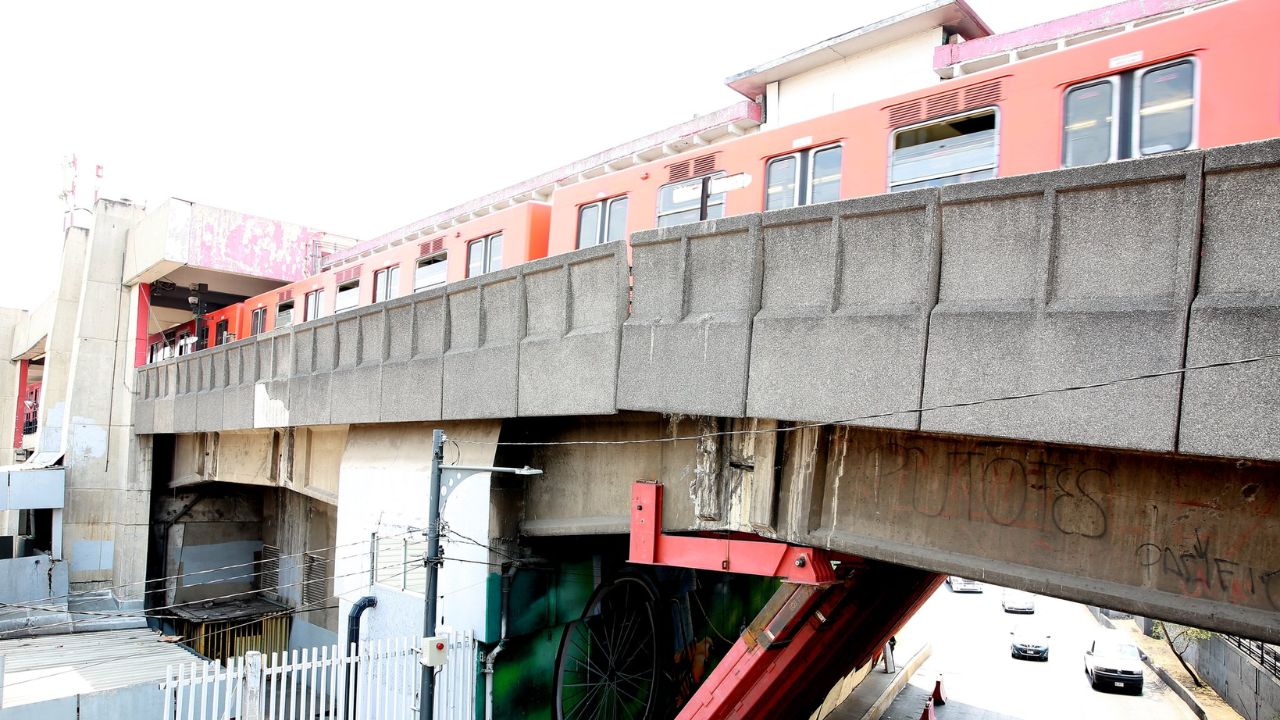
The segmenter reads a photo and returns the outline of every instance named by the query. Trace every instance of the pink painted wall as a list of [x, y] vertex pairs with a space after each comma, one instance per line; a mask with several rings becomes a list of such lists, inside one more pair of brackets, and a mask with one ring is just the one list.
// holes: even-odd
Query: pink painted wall
[[172, 229], [180, 235], [169, 239], [186, 247], [187, 264], [196, 267], [293, 282], [312, 274], [312, 257], [318, 243], [326, 237], [326, 233], [285, 222], [192, 203], [189, 224]]

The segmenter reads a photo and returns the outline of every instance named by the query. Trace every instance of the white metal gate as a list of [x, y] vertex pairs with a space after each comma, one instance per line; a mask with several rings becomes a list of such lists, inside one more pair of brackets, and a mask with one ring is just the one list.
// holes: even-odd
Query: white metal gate
[[[200, 661], [169, 667], [163, 684], [164, 720], [309, 720], [321, 718], [339, 720], [412, 720], [418, 716], [417, 702], [422, 670], [418, 660], [421, 637], [373, 641], [351, 646], [344, 655], [338, 645], [265, 655], [255, 652], [220, 663]], [[477, 649], [472, 633], [440, 632], [448, 641], [448, 660], [436, 673], [435, 717], [444, 720], [469, 720], [475, 716]]]

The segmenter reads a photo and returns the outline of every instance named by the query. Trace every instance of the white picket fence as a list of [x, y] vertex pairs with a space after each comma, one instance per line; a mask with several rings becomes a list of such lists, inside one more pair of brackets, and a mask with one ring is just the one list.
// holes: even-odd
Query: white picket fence
[[[165, 720], [311, 720], [321, 718], [337, 720], [412, 720], [418, 717], [417, 702], [423, 669], [418, 660], [421, 638], [400, 638], [354, 644], [343, 654], [339, 645], [264, 655], [254, 652], [221, 663], [200, 661], [169, 667], [162, 687]], [[472, 633], [440, 633], [448, 639], [448, 660], [436, 673], [435, 717], [441, 720], [469, 720], [475, 716], [477, 647]]]

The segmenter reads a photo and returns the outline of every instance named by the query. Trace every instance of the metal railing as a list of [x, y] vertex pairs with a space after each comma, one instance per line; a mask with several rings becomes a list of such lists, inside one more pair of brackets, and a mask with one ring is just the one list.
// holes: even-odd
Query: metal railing
[[1260, 641], [1250, 640], [1224, 634], [1220, 636], [1257, 663], [1275, 678], [1280, 681], [1280, 648]]

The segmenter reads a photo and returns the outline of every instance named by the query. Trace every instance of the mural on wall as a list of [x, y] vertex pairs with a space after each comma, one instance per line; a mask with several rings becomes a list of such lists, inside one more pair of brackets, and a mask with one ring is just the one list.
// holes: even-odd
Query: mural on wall
[[594, 716], [606, 707], [620, 717], [672, 718], [721, 659], [778, 586], [776, 579], [732, 574], [625, 564], [626, 546], [597, 548], [589, 556], [580, 551], [546, 566], [521, 568], [508, 574], [506, 589], [507, 626], [503, 647], [494, 664], [494, 718], [534, 718], [553, 720], [568, 717]]
[[193, 204], [186, 228], [176, 228], [176, 232], [188, 232], [188, 262], [193, 266], [291, 282], [300, 280], [312, 273], [312, 257], [318, 253], [327, 233], [284, 222], [223, 209]]

